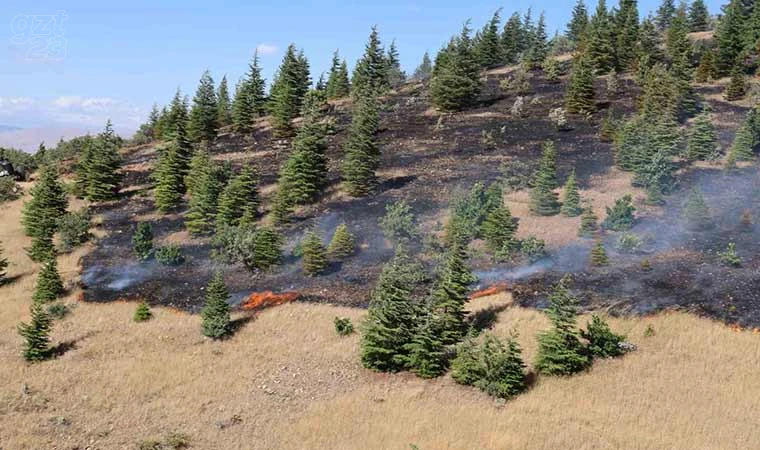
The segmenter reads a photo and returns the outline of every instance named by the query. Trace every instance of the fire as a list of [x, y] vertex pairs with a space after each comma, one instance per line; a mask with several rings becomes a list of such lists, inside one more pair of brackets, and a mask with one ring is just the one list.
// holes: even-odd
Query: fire
[[494, 285], [482, 290], [472, 293], [469, 298], [472, 300], [484, 297], [495, 295], [509, 290], [511, 286], [507, 283], [500, 283], [495, 285]]
[[255, 292], [248, 297], [246, 301], [242, 305], [242, 309], [247, 310], [253, 310], [265, 307], [279, 305], [297, 300], [301, 294], [294, 292], [274, 293], [271, 291], [265, 291], [263, 292]]

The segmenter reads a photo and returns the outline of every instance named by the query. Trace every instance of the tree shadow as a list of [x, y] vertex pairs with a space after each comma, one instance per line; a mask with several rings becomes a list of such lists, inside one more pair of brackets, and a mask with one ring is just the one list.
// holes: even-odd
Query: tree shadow
[[493, 305], [481, 310], [475, 312], [470, 315], [468, 320], [470, 327], [478, 332], [478, 333], [493, 327], [498, 318], [498, 314], [506, 310], [510, 305], [505, 304], [503, 305]]
[[50, 348], [48, 352], [48, 359], [54, 359], [64, 355], [66, 353], [77, 348], [77, 344], [82, 338], [76, 339], [64, 341], [59, 343], [53, 347]]
[[231, 320], [229, 324], [229, 333], [226, 337], [227, 340], [233, 336], [248, 323], [255, 319], [255, 314], [247, 314], [241, 317]]
[[0, 279], [0, 286], [10, 285], [11, 284], [17, 281], [23, 277], [28, 274], [18, 274], [13, 276]]
[[418, 176], [402, 176], [390, 178], [386, 180], [379, 184], [377, 191], [379, 192], [383, 192], [388, 190], [399, 189], [416, 180]]

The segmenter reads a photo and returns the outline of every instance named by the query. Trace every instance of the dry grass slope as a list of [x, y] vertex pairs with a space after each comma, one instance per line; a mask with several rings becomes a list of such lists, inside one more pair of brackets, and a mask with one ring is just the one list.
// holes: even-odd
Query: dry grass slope
[[[756, 418], [760, 403], [760, 336], [728, 329], [724, 325], [678, 313], [640, 319], [612, 319], [611, 324], [640, 346], [638, 351], [621, 359], [598, 362], [590, 372], [568, 379], [541, 379], [531, 391], [506, 404], [498, 404], [475, 390], [458, 386], [448, 376], [434, 381], [420, 380], [408, 374], [388, 375], [368, 372], [358, 365], [358, 335], [342, 339], [333, 332], [332, 317], [339, 315], [361, 320], [362, 310], [307, 304], [289, 304], [259, 313], [227, 342], [210, 342], [200, 337], [199, 318], [164, 309], [156, 310], [154, 320], [139, 325], [130, 321], [136, 305], [124, 302], [102, 305], [76, 303], [76, 288], [72, 289], [67, 301], [75, 307], [72, 315], [55, 325], [55, 342], [74, 342], [74, 348], [56, 360], [30, 366], [21, 361], [15, 325], [26, 318], [37, 267], [26, 258], [17, 202], [2, 205], [0, 236], [12, 263], [9, 276], [20, 277], [0, 290], [0, 449], [136, 449], [139, 441], [178, 432], [188, 435], [194, 449], [408, 449], [413, 443], [422, 450], [443, 449], [760, 449]], [[535, 353], [535, 333], [548, 325], [545, 316], [535, 311], [512, 307], [508, 294], [473, 301], [474, 309], [503, 306], [494, 329], [501, 336], [516, 328], [529, 361]], [[60, 257], [61, 270], [72, 287], [82, 251]], [[643, 335], [648, 324], [657, 332], [651, 338]]]

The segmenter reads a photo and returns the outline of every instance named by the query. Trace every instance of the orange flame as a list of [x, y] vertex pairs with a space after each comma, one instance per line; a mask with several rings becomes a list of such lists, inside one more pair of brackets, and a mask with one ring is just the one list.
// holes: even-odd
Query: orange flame
[[472, 293], [469, 298], [472, 300], [484, 297], [495, 295], [509, 290], [511, 286], [507, 283], [500, 283], [495, 285], [494, 285], [482, 290]]
[[242, 305], [242, 310], [253, 310], [270, 306], [275, 306], [294, 301], [299, 298], [300, 294], [296, 292], [286, 292], [277, 294], [270, 291], [263, 291], [265, 292], [252, 293]]

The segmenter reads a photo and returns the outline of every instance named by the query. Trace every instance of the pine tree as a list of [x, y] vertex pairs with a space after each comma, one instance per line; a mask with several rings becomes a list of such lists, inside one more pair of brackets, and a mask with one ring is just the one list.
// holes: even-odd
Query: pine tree
[[513, 64], [517, 62], [522, 54], [525, 50], [525, 31], [519, 13], [515, 13], [506, 21], [501, 38], [501, 43], [503, 59], [503, 64]]
[[143, 322], [147, 321], [151, 319], [153, 315], [147, 302], [142, 300], [138, 305], [133, 317], [133, 322]]
[[717, 152], [717, 138], [712, 115], [706, 112], [697, 116], [691, 127], [687, 143], [687, 158], [692, 161], [701, 160], [707, 160], [713, 158]]
[[556, 149], [553, 142], [548, 141], [544, 144], [542, 156], [539, 167], [534, 176], [531, 194], [531, 211], [539, 215], [546, 216], [557, 215], [560, 211], [560, 204], [558, 200], [558, 195], [553, 191], [558, 187], [556, 167]]
[[494, 206], [489, 208], [484, 220], [480, 228], [480, 232], [486, 243], [487, 248], [494, 254], [499, 254], [514, 247], [516, 243], [515, 236], [518, 226], [509, 209], [504, 203], [500, 194], [498, 200]]
[[111, 121], [108, 120], [104, 130], [94, 140], [89, 154], [90, 158], [86, 165], [87, 175], [87, 184], [85, 192], [86, 198], [94, 202], [113, 200], [117, 195], [122, 176], [119, 170], [122, 160], [118, 151], [119, 139], [113, 131]]
[[22, 355], [27, 362], [40, 362], [50, 357], [50, 343], [49, 334], [51, 330], [52, 320], [45, 310], [42, 304], [38, 302], [33, 302], [30, 308], [31, 320], [29, 324], [21, 323], [18, 327], [19, 334], [25, 339]]
[[575, 55], [573, 61], [573, 65], [565, 98], [565, 104], [568, 112], [586, 115], [594, 113], [596, 109], [594, 86], [594, 71], [588, 55], [583, 51]]
[[377, 107], [375, 99], [370, 97], [361, 100], [355, 108], [349, 133], [345, 146], [345, 158], [342, 164], [344, 188], [351, 195], [357, 197], [366, 195], [372, 191], [377, 183], [376, 174], [380, 160], [380, 153], [375, 138], [379, 122]]
[[614, 46], [615, 42], [615, 35], [611, 16], [607, 8], [605, 0], [599, 0], [597, 8], [589, 23], [587, 39], [585, 45], [587, 54], [592, 70], [596, 70], [596, 74], [605, 74], [616, 67], [615, 52]]
[[415, 331], [415, 307], [411, 298], [415, 285], [411, 282], [410, 275], [414, 268], [408, 254], [403, 248], [398, 247], [394, 259], [385, 265], [372, 295], [361, 338], [361, 360], [364, 367], [379, 371], [397, 371], [405, 368], [408, 363], [408, 346]]
[[677, 111], [681, 117], [693, 115], [698, 109], [698, 98], [692, 85], [692, 43], [688, 36], [688, 19], [686, 13], [685, 4], [681, 4], [667, 32], [666, 47], [667, 53], [671, 61], [670, 68], [671, 75], [677, 80], [678, 94], [679, 94]]
[[474, 50], [478, 63], [481, 67], [488, 68], [497, 66], [501, 64], [503, 59], [501, 52], [501, 46], [499, 30], [500, 20], [501, 22], [500, 14], [501, 10], [499, 9], [493, 15], [490, 21], [484, 27], [480, 33], [480, 38], [475, 45]]
[[300, 112], [304, 97], [310, 84], [308, 72], [309, 68], [308, 63], [302, 53], [296, 53], [295, 44], [290, 44], [280, 66], [278, 73], [270, 92], [270, 109], [273, 129], [276, 137], [289, 137], [293, 131], [292, 121]]
[[146, 260], [152, 257], [154, 248], [153, 245], [153, 236], [152, 227], [149, 222], [139, 222], [132, 239], [133, 250], [138, 259], [142, 260]]
[[588, 11], [583, 0], [578, 0], [572, 11], [572, 16], [567, 28], [566, 34], [567, 38], [577, 46], [585, 36], [589, 23]]
[[250, 167], [244, 167], [237, 176], [233, 177], [220, 194], [218, 209], [216, 217], [217, 226], [224, 225], [237, 226], [243, 223], [248, 224], [254, 222], [258, 214], [258, 209], [260, 204], [260, 200], [257, 186], [258, 178], [255, 170]]
[[230, 125], [232, 122], [232, 105], [226, 75], [224, 75], [219, 85], [216, 96], [217, 98], [217, 126], [221, 128]]
[[335, 259], [343, 259], [353, 255], [356, 251], [356, 243], [355, 238], [348, 228], [346, 224], [342, 223], [337, 227], [329, 244], [327, 250], [328, 256]]
[[351, 87], [351, 94], [354, 99], [363, 99], [369, 97], [373, 97], [384, 94], [390, 86], [388, 75], [388, 67], [383, 48], [379, 38], [377, 27], [373, 27], [368, 39], [363, 56], [358, 60], [353, 73]]
[[86, 198], [89, 185], [90, 185], [89, 176], [91, 172], [90, 168], [92, 159], [94, 154], [94, 139], [88, 134], [84, 139], [81, 151], [77, 158], [74, 168], [74, 187], [73, 192], [76, 197], [81, 198]]
[[745, 46], [745, 39], [746, 13], [743, 0], [730, 0], [727, 4], [723, 6], [723, 15], [722, 15], [715, 33], [715, 40], [718, 48], [717, 65], [718, 71], [721, 76], [727, 75], [738, 63]]
[[714, 51], [710, 47], [703, 52], [703, 53], [695, 73], [695, 82], [704, 83], [718, 78]]
[[567, 281], [563, 279], [555, 288], [549, 299], [550, 303], [547, 313], [553, 325], [552, 329], [539, 333], [538, 337], [539, 345], [535, 367], [540, 374], [547, 375], [571, 375], [587, 368], [591, 362], [586, 350], [580, 340], [579, 332], [576, 328], [577, 300], [569, 291], [566, 285]]
[[39, 178], [30, 191], [31, 199], [23, 205], [21, 222], [24, 227], [26, 235], [32, 237], [32, 245], [28, 252], [31, 259], [36, 262], [42, 262], [54, 255], [54, 249], [52, 239], [58, 225], [58, 218], [65, 214], [68, 203], [64, 189], [58, 181], [55, 169], [51, 166], [46, 166], [41, 169]]
[[567, 180], [564, 187], [561, 211], [563, 214], [569, 217], [575, 217], [581, 215], [583, 209], [581, 206], [581, 199], [576, 180], [575, 171], [573, 170]]
[[525, 365], [522, 359], [522, 351], [518, 343], [516, 334], [511, 334], [507, 340], [506, 345], [492, 334], [487, 332], [479, 351], [479, 377], [474, 381], [474, 385], [491, 396], [504, 399], [508, 399], [517, 395], [526, 389], [526, 380]]
[[180, 205], [186, 188], [184, 182], [183, 167], [184, 163], [179, 145], [177, 141], [173, 141], [161, 153], [153, 174], [155, 180], [154, 201], [156, 208], [161, 212], [165, 213], [174, 209]]
[[650, 16], [643, 20], [639, 29], [638, 54], [638, 61], [639, 71], [645, 70], [649, 67], [664, 60], [664, 55], [661, 46], [661, 35], [654, 23], [654, 21]]
[[213, 79], [207, 69], [201, 77], [199, 85], [193, 100], [193, 105], [190, 112], [188, 128], [190, 138], [194, 142], [206, 141], [211, 142], [216, 138], [219, 114], [217, 98]]
[[712, 217], [708, 206], [700, 189], [698, 187], [691, 190], [682, 211], [682, 215], [688, 227], [693, 230], [705, 230], [710, 228], [714, 225]]
[[736, 161], [748, 161], [754, 159], [754, 150], [758, 143], [757, 139], [753, 134], [746, 122], [737, 131], [731, 148], [729, 151], [729, 155], [734, 161], [734, 165]]
[[322, 237], [314, 231], [309, 231], [304, 237], [301, 244], [303, 253], [302, 262], [303, 272], [309, 276], [314, 276], [321, 275], [327, 267], [327, 253], [322, 241]]
[[689, 27], [691, 32], [701, 32], [709, 30], [710, 24], [710, 19], [708, 9], [703, 0], [693, 0], [690, 6], [688, 15], [689, 19]]
[[429, 55], [427, 51], [423, 55], [422, 61], [419, 66], [415, 70], [412, 79], [421, 81], [426, 80], [431, 76], [432, 72], [432, 63]]
[[33, 297], [33, 301], [43, 303], [51, 302], [64, 293], [64, 289], [62, 281], [58, 272], [57, 262], [55, 258], [51, 258], [43, 264], [38, 276]]
[[603, 228], [614, 231], [627, 231], [632, 227], [635, 220], [634, 214], [636, 209], [633, 205], [633, 200], [630, 194], [623, 195], [623, 197], [616, 199], [612, 208], [608, 207], [606, 209], [607, 216], [602, 224]]
[[446, 355], [444, 346], [436, 334], [432, 324], [432, 320], [428, 315], [416, 329], [410, 343], [405, 345], [405, 349], [408, 353], [408, 357], [407, 368], [422, 378], [434, 378], [444, 374], [446, 369], [445, 359]]
[[587, 206], [583, 211], [581, 218], [581, 224], [579, 230], [578, 235], [582, 237], [591, 237], [598, 229], [598, 217], [594, 214], [592, 206]]
[[741, 66], [737, 64], [731, 71], [731, 76], [729, 84], [726, 86], [724, 96], [727, 101], [734, 101], [743, 99], [745, 97], [747, 88], [746, 85], [745, 75]]
[[232, 117], [233, 129], [238, 132], [242, 132], [250, 130], [253, 124], [253, 119], [263, 113], [265, 100], [265, 81], [261, 74], [261, 68], [259, 64], [258, 52], [256, 52], [249, 66], [249, 70], [245, 78], [238, 84], [232, 106]]
[[479, 70], [473, 47], [468, 24], [465, 24], [458, 38], [452, 40], [448, 48], [442, 49], [437, 58], [432, 75], [430, 90], [433, 101], [437, 108], [446, 111], [452, 111], [465, 109], [476, 101], [480, 88]]
[[346, 97], [350, 92], [350, 86], [348, 72], [345, 60], [341, 62], [337, 49], [333, 55], [332, 63], [326, 87], [326, 94], [328, 99], [336, 99]]
[[193, 234], [199, 235], [211, 233], [214, 229], [215, 221], [217, 213], [219, 197], [226, 185], [229, 175], [229, 167], [218, 163], [213, 165], [202, 176], [191, 195], [188, 212], [185, 217], [185, 227]]
[[637, 0], [620, 0], [620, 5], [615, 17], [616, 27], [616, 35], [617, 39], [615, 47], [616, 53], [616, 66], [620, 71], [624, 71], [632, 67], [637, 59], [637, 44], [639, 40], [639, 14], [637, 6]]
[[547, 37], [545, 19], [545, 14], [542, 12], [539, 17], [539, 20], [532, 35], [531, 44], [527, 54], [527, 62], [531, 68], [539, 68], [547, 56], [549, 51], [549, 45]]
[[402, 84], [406, 78], [406, 74], [401, 68], [399, 54], [395, 44], [395, 40], [393, 40], [390, 45], [387, 54], [386, 60], [387, 82], [389, 86], [394, 88]]
[[673, 20], [676, 13], [676, 8], [674, 0], [663, 0], [663, 1], [657, 11], [656, 20], [657, 26], [660, 31], [666, 31], [670, 26]]
[[597, 315], [593, 313], [591, 322], [587, 323], [587, 331], [581, 331], [582, 336], [589, 342], [589, 352], [593, 357], [602, 358], [610, 358], [622, 355], [625, 351], [620, 345], [624, 340], [624, 336], [618, 335], [611, 331], [609, 325]]
[[605, 266], [609, 264], [609, 259], [606, 252], [605, 248], [601, 240], [597, 239], [596, 243], [591, 251], [590, 258], [590, 262], [592, 266]]
[[202, 334], [207, 337], [215, 339], [220, 339], [226, 336], [231, 332], [230, 323], [230, 306], [228, 303], [229, 294], [226, 285], [221, 275], [218, 271], [211, 280], [206, 288], [205, 303], [201, 312], [202, 322]]
[[465, 319], [464, 305], [469, 300], [468, 296], [469, 286], [477, 281], [467, 265], [467, 256], [466, 249], [458, 243], [454, 243], [447, 253], [436, 284], [432, 292], [430, 300], [433, 319], [433, 325], [436, 335], [443, 345], [452, 345], [458, 343], [465, 336], [467, 329]]

